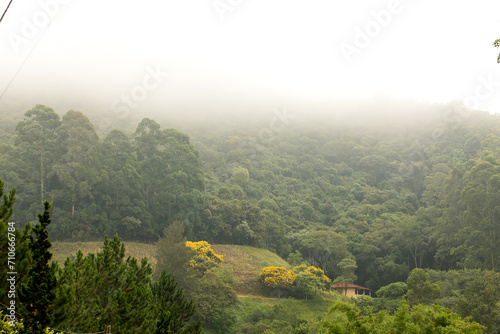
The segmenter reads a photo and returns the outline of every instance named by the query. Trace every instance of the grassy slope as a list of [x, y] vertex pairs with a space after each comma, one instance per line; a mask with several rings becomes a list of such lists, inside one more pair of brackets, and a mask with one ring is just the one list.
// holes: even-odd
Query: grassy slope
[[[90, 253], [96, 253], [102, 250], [103, 242], [52, 242], [52, 247], [53, 259], [62, 265], [67, 257], [73, 257], [80, 249], [84, 256]], [[154, 257], [155, 251], [155, 247], [153, 244], [149, 244], [133, 242], [124, 242], [126, 252], [125, 256], [131, 256], [136, 258], [139, 260], [145, 257], [148, 258], [153, 267], [156, 263], [156, 258]]]
[[[310, 300], [280, 299], [263, 296], [259, 288], [258, 276], [262, 268], [268, 266], [282, 266], [290, 269], [292, 266], [275, 254], [267, 250], [247, 246], [225, 245], [211, 245], [217, 254], [222, 254], [224, 261], [221, 265], [222, 270], [232, 277], [233, 287], [238, 295], [240, 301], [237, 313], [239, 319], [247, 319], [249, 315], [259, 309], [270, 310], [273, 306], [282, 305], [290, 313], [319, 327], [319, 320], [325, 317], [329, 309], [335, 301], [344, 300], [346, 298], [331, 292], [327, 297]], [[80, 248], [84, 255], [102, 250], [102, 242], [77, 242], [73, 243], [63, 242], [53, 242], [52, 251], [54, 260], [62, 264], [68, 256], [73, 256]], [[148, 257], [153, 268], [156, 264], [155, 253], [155, 245], [132, 242], [125, 242], [126, 254], [138, 258]]]
[[[262, 268], [268, 266], [282, 266], [288, 268], [292, 267], [277, 255], [267, 250], [247, 246], [225, 245], [212, 245], [213, 248], [216, 253], [223, 255], [224, 261], [221, 268], [232, 276], [234, 282], [233, 286], [238, 295], [260, 296], [258, 276]], [[52, 249], [54, 260], [62, 264], [68, 256], [74, 256], [80, 249], [84, 255], [91, 253], [96, 253], [102, 249], [103, 242], [53, 242]], [[138, 259], [147, 257], [153, 268], [156, 264], [155, 253], [155, 245], [133, 242], [125, 242], [126, 256], [132, 256]]]
[[222, 269], [227, 271], [232, 274], [234, 280], [233, 287], [238, 295], [243, 296], [251, 295], [252, 296], [257, 296], [261, 295], [259, 287], [258, 276], [262, 268], [269, 266], [281, 266], [290, 269], [291, 267], [288, 263], [277, 255], [267, 250], [246, 246], [224, 245], [213, 245], [212, 247], [217, 254], [222, 254], [224, 261], [222, 264]]

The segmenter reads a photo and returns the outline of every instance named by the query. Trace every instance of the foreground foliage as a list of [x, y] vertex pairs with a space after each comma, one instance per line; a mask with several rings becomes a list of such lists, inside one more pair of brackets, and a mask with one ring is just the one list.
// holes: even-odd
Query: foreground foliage
[[27, 281], [18, 287], [18, 299], [22, 306], [20, 308], [24, 315], [23, 328], [20, 333], [32, 334], [36, 334], [45, 330], [53, 320], [53, 314], [50, 309], [56, 297], [56, 283], [55, 271], [56, 267], [49, 264], [52, 255], [49, 250], [51, 243], [48, 239], [47, 227], [51, 222], [49, 210], [51, 206], [50, 202], [44, 201], [44, 213], [38, 215], [39, 219], [39, 223], [33, 229], [33, 233], [29, 237], [28, 242], [33, 261], [27, 273]]
[[343, 302], [338, 302], [330, 310], [330, 315], [336, 320], [329, 320], [325, 321], [323, 326], [327, 329], [329, 334], [351, 334], [358, 333], [362, 334], [375, 333], [413, 334], [422, 333], [470, 334], [476, 334], [483, 333], [484, 326], [478, 324], [467, 319], [462, 319], [458, 314], [454, 313], [448, 309], [435, 305], [430, 306], [422, 305], [411, 307], [404, 301], [392, 316], [383, 311], [374, 314], [370, 313], [365, 315], [361, 315], [358, 309], [353, 305]]

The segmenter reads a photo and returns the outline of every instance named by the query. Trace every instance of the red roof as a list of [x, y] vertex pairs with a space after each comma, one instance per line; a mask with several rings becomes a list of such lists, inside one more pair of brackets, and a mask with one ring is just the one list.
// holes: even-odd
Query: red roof
[[357, 285], [352, 284], [343, 282], [344, 283], [337, 283], [332, 285], [333, 288], [353, 288], [365, 290], [373, 290], [371, 289]]

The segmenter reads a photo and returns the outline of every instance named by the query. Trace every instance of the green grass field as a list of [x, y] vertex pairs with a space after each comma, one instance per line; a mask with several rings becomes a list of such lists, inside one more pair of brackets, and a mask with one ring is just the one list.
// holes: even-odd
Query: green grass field
[[257, 296], [261, 295], [258, 279], [258, 276], [262, 268], [269, 266], [281, 266], [290, 269], [291, 267], [288, 263], [277, 255], [267, 250], [247, 246], [225, 245], [213, 245], [212, 247], [217, 254], [222, 254], [224, 260], [221, 266], [223, 270], [232, 274], [234, 282], [233, 287], [238, 295], [247, 296]]
[[[62, 265], [67, 257], [75, 256], [79, 249], [81, 250], [84, 256], [90, 253], [96, 253], [102, 250], [103, 245], [103, 241], [101, 242], [52, 242], [52, 246], [51, 250], [53, 254], [53, 258], [52, 259]], [[130, 256], [137, 258], [139, 260], [146, 256], [153, 267], [156, 265], [156, 260], [155, 256], [156, 248], [154, 244], [149, 244], [133, 242], [124, 242], [126, 253], [125, 257]]]

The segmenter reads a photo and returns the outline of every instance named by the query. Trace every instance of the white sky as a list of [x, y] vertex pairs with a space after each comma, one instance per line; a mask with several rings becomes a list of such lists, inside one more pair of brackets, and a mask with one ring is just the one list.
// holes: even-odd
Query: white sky
[[[229, 99], [265, 99], [272, 95], [286, 105], [286, 99], [299, 96], [312, 99], [371, 96], [377, 94], [435, 102], [445, 102], [479, 95], [479, 109], [500, 113], [500, 65], [495, 62], [500, 49], [492, 47], [493, 40], [500, 38], [500, 2], [496, 0], [459, 1], [443, 0], [361, 0], [357, 1], [311, 0], [307, 1], [285, 0], [68, 0], [53, 20], [49, 29], [45, 31], [43, 4], [59, 3], [55, 0], [14, 0], [0, 27], [0, 95], [31, 50], [36, 47], [7, 93], [30, 89], [25, 94], [47, 94], [56, 97], [69, 91], [87, 98], [106, 99], [131, 90], [148, 74], [147, 68], [159, 67], [171, 74], [156, 92], [150, 92], [149, 99], [193, 106], [195, 99], [201, 108]], [[398, 9], [370, 40], [368, 45], [352, 56], [349, 64], [341, 49], [341, 43], [354, 44], [357, 29], [375, 28], [373, 13], [394, 7]], [[37, 19], [42, 20], [39, 31], [27, 36], [27, 26]], [[231, 9], [225, 12], [222, 19], [214, 7], [216, 2]], [[11, 40], [14, 36], [27, 38], [15, 48]], [[484, 87], [480, 77], [494, 81], [490, 87]], [[1, 13], [9, 0], [0, 0]]]

